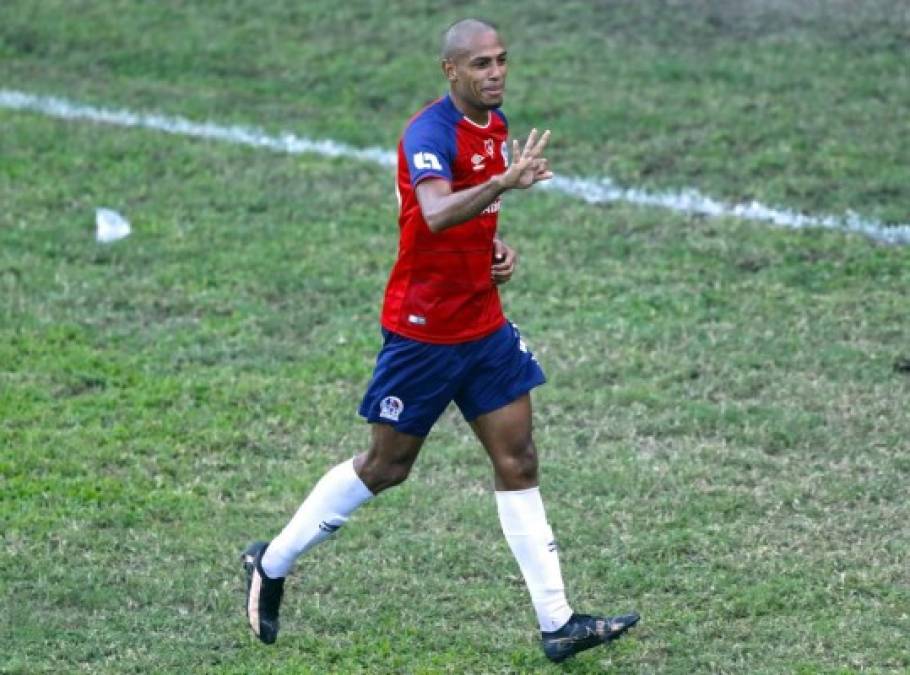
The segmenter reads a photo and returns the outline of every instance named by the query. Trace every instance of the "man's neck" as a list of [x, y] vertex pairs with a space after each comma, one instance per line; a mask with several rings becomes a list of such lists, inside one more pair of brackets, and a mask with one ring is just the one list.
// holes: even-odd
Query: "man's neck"
[[455, 95], [455, 93], [450, 91], [450, 98], [457, 109], [469, 120], [479, 126], [486, 126], [489, 121], [489, 117], [490, 113], [488, 109], [482, 109], [467, 105], [464, 101]]

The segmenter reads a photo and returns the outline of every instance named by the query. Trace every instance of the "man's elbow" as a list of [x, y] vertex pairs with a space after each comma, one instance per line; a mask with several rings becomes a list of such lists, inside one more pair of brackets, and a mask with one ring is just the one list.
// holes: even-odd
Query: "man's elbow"
[[444, 229], [447, 225], [442, 214], [437, 212], [431, 212], [423, 211], [423, 217], [429, 230], [433, 233], [438, 233]]

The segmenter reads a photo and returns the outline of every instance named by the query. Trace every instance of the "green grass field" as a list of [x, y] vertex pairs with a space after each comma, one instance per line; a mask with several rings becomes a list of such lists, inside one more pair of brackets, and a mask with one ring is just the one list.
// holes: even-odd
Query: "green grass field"
[[[496, 518], [489, 465], [464, 422], [450, 411], [433, 432], [410, 480], [357, 513], [338, 538], [304, 558], [289, 584], [282, 636], [273, 649], [256, 643], [245, 624], [239, 553], [249, 540], [275, 534], [326, 467], [364, 449], [368, 431], [355, 412], [379, 345], [378, 309], [396, 244], [396, 207], [391, 170], [357, 162], [296, 156], [0, 109], [0, 602], [0, 672], [283, 672], [698, 672], [910, 672], [910, 509], [906, 488], [910, 472], [910, 251], [835, 232], [785, 230], [733, 219], [709, 219], [623, 205], [592, 206], [549, 191], [507, 197], [499, 223], [523, 261], [503, 300], [550, 376], [534, 399], [545, 496], [573, 606], [585, 611], [639, 609], [644, 621], [628, 639], [556, 668], [539, 652], [533, 610]], [[890, 223], [910, 222], [906, 53], [910, 43], [910, 14], [902, 3], [879, 1], [495, 2], [183, 2], [8, 0], [0, 5], [0, 86], [107, 106], [164, 112], [391, 149], [408, 115], [444, 90], [435, 62], [437, 34], [450, 20], [474, 13], [500, 22], [513, 60], [506, 108], [515, 135], [535, 125], [554, 129], [553, 168], [658, 189], [693, 187], [727, 201], [752, 198], [809, 213], [854, 211]], [[133, 221], [134, 235], [108, 247], [92, 240], [96, 206], [117, 207]]]

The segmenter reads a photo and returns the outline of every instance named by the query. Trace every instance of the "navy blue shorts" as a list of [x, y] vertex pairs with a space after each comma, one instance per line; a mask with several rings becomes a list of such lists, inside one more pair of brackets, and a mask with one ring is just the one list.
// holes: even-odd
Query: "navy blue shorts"
[[410, 339], [383, 329], [384, 343], [377, 357], [376, 367], [358, 412], [370, 422], [390, 424], [399, 432], [425, 437], [450, 402], [454, 401], [467, 421], [509, 404], [533, 388], [544, 383], [546, 378], [536, 359], [528, 349], [515, 326], [507, 322], [504, 326], [488, 336], [468, 342], [450, 345], [431, 344]]

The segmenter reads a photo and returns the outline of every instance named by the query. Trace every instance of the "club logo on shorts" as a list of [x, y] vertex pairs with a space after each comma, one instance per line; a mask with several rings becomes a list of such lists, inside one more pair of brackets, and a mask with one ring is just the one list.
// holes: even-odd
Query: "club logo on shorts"
[[392, 396], [386, 396], [380, 403], [380, 417], [392, 421], [398, 421], [399, 417], [403, 410], [404, 406], [402, 402], [398, 397]]

